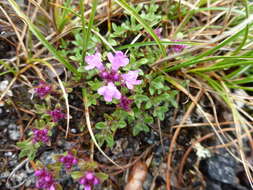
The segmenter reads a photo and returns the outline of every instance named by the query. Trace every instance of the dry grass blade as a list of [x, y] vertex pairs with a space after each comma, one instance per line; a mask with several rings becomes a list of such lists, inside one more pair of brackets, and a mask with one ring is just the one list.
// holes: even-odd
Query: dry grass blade
[[[175, 145], [176, 147], [176, 140], [180, 132], [181, 127], [180, 127], [176, 129], [172, 138], [170, 146], [169, 151], [167, 162], [167, 167], [168, 167], [166, 175], [166, 182], [167, 186], [166, 186], [168, 190], [170, 189], [170, 185], [171, 177], [170, 173], [172, 170], [171, 165], [172, 159], [172, 155], [174, 151], [173, 152]], [[186, 113], [185, 113], [183, 118], [179, 125], [180, 126], [184, 124], [188, 118], [195, 107], [197, 102], [198, 102], [203, 94], [203, 92], [202, 90], [198, 92], [198, 94], [194, 98], [190, 95], [194, 100], [194, 102], [192, 102]]]
[[245, 157], [245, 154], [243, 149], [242, 134], [242, 129], [247, 133], [250, 138], [252, 138], [248, 129], [247, 125], [245, 125], [245, 121], [243, 117], [240, 115], [235, 106], [229, 95], [230, 94], [228, 88], [224, 85], [226, 84], [222, 83], [225, 90], [226, 90], [229, 107], [230, 107], [232, 112], [233, 118], [236, 124], [235, 127], [236, 134], [238, 141], [238, 145], [239, 145], [238, 149], [237, 149], [240, 154], [241, 159], [247, 176], [249, 180], [249, 182], [252, 188], [253, 188], [253, 181], [251, 173], [248, 166], [248, 162]]
[[0, 9], [3, 13], [11, 25], [15, 32], [19, 41], [19, 43], [21, 46], [25, 55], [25, 57], [28, 57], [28, 52], [23, 42], [23, 39], [18, 31], [18, 30], [15, 24], [14, 24], [9, 16], [5, 10], [0, 6]]
[[122, 169], [123, 169], [123, 167], [119, 165], [115, 162], [109, 157], [106, 154], [100, 147], [97, 142], [93, 132], [92, 129], [90, 121], [89, 110], [88, 106], [87, 105], [87, 101], [86, 96], [84, 96], [84, 100], [83, 98], [85, 109], [85, 115], [87, 127], [89, 132], [92, 139], [92, 140], [97, 148], [102, 154], [104, 156], [113, 164], [118, 167]]

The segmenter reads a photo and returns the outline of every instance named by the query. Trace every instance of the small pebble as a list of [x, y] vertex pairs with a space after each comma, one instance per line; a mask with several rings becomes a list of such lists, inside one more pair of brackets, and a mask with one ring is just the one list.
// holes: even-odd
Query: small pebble
[[27, 175], [25, 171], [23, 171], [13, 176], [14, 179], [20, 183], [24, 181], [27, 177]]
[[36, 181], [35, 176], [29, 176], [26, 181], [25, 183], [25, 187], [30, 187], [33, 183], [34, 185]]
[[13, 123], [11, 123], [8, 125], [8, 129], [11, 130], [16, 130], [17, 129], [17, 125]]
[[11, 152], [6, 152], [5, 151], [4, 156], [8, 157], [12, 156], [13, 153]]
[[0, 174], [0, 179], [4, 179], [8, 177], [10, 174], [10, 173], [11, 172], [7, 171]]
[[18, 161], [16, 160], [10, 160], [12, 161], [8, 161], [10, 162], [8, 163], [10, 167], [16, 167], [14, 166], [18, 165]]
[[9, 138], [14, 141], [15, 141], [19, 140], [20, 136], [20, 132], [17, 125], [13, 123], [12, 123], [8, 125], [8, 130]]
[[4, 120], [0, 120], [0, 127], [2, 127], [7, 126], [9, 121], [6, 119]]
[[73, 128], [71, 129], [71, 133], [76, 134], [77, 133], [77, 129]]

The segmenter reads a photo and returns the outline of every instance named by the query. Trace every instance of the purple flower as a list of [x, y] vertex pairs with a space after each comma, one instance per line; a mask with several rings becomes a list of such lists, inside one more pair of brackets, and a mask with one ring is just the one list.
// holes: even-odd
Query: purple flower
[[[184, 51], [182, 50], [186, 48], [186, 45], [180, 44], [175, 44], [177, 45], [172, 45], [171, 48], [175, 53], [180, 53], [178, 52]], [[181, 41], [179, 40], [172, 40], [175, 41]]]
[[69, 153], [65, 156], [60, 157], [59, 161], [63, 163], [67, 169], [70, 169], [72, 166], [77, 164], [78, 163], [78, 159], [74, 157], [72, 153], [71, 152], [67, 152]]
[[99, 179], [95, 176], [94, 172], [89, 171], [87, 172], [86, 172], [84, 176], [79, 179], [79, 183], [83, 185], [84, 185], [84, 190], [91, 190], [93, 186], [98, 184], [100, 183]]
[[109, 72], [107, 71], [103, 71], [100, 73], [100, 77], [108, 82], [115, 82], [120, 81], [120, 74], [116, 71], [113, 70]]
[[119, 99], [121, 98], [121, 94], [119, 90], [118, 90], [114, 84], [115, 83], [109, 82], [107, 86], [103, 86], [98, 89], [98, 94], [103, 95], [105, 100], [105, 101], [110, 102], [112, 101], [112, 98]]
[[139, 71], [137, 70], [133, 71], [130, 71], [126, 74], [122, 74], [122, 78], [128, 89], [133, 89], [134, 85], [138, 85], [141, 84], [142, 81], [141, 80], [137, 80], [138, 74]]
[[130, 111], [131, 105], [133, 101], [133, 100], [130, 99], [125, 96], [122, 96], [120, 100], [119, 106], [123, 109], [127, 111]]
[[51, 93], [52, 87], [44, 81], [40, 81], [39, 85], [35, 88], [35, 93], [37, 93], [37, 94], [41, 99], [45, 97], [47, 95]]
[[32, 142], [35, 143], [40, 142], [47, 143], [49, 141], [48, 130], [49, 129], [41, 129], [43, 130], [38, 129], [34, 129], [32, 130], [33, 132], [33, 138]]
[[65, 118], [65, 114], [60, 111], [62, 110], [55, 108], [57, 109], [52, 110], [54, 111], [49, 111], [48, 114], [52, 117], [52, 121], [55, 122], [57, 122], [62, 119]]
[[157, 36], [160, 40], [162, 37], [161, 32], [162, 34], [162, 28], [156, 28], [154, 31], [154, 32]]
[[86, 55], [85, 60], [88, 65], [88, 66], [85, 67], [86, 70], [90, 70], [96, 68], [101, 71], [105, 69], [104, 68], [101, 58], [101, 54], [98, 52], [97, 52], [93, 55], [87, 56]]
[[48, 190], [53, 190], [57, 189], [55, 187], [55, 181], [52, 174], [50, 172], [45, 169], [40, 169], [42, 170], [36, 170], [35, 173], [36, 178], [37, 176], [36, 188], [38, 188]]
[[[161, 31], [162, 33], [162, 28], [157, 28], [153, 30], [153, 31], [158, 38], [161, 39], [162, 38]], [[154, 40], [152, 36], [148, 33], [147, 36], [149, 38], [153, 40]]]
[[117, 71], [120, 67], [125, 66], [129, 63], [129, 59], [127, 57], [124, 53], [120, 51], [116, 51], [114, 56], [112, 53], [108, 53], [108, 55], [107, 56], [112, 65], [112, 70]]

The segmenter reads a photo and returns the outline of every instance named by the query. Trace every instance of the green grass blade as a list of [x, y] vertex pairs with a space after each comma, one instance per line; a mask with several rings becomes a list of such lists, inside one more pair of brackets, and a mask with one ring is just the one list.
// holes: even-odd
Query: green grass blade
[[188, 67], [195, 64], [196, 62], [197, 61], [202, 58], [206, 56], [208, 56], [212, 54], [230, 42], [236, 39], [244, 30], [243, 28], [242, 30], [241, 30], [235, 34], [226, 39], [215, 47], [197, 56], [190, 60], [174, 66], [166, 69], [165, 71], [169, 72], [177, 70], [183, 68]]
[[[241, 50], [245, 44], [248, 38], [249, 29], [249, 25], [246, 25], [244, 37], [241, 43], [237, 48], [232, 54], [232, 55], [236, 55]], [[249, 17], [249, 9], [248, 5], [247, 0], [243, 0], [243, 4], [245, 4], [246, 19], [247, 18]]]
[[[117, 50], [122, 50], [131, 48], [135, 47], [139, 47], [150, 46], [157, 45], [157, 42], [153, 41], [148, 41], [150, 42], [138, 42], [133, 44], [129, 44], [118, 47]], [[189, 45], [193, 46], [198, 45], [202, 45], [202, 43], [192, 42], [186, 42], [182, 41], [178, 42], [170, 41], [161, 41], [160, 40], [161, 44], [168, 45], [178, 45], [176, 44], [183, 45]]]
[[212, 71], [221, 70], [228, 68], [235, 67], [235, 66], [248, 65], [252, 65], [253, 63], [252, 59], [251, 61], [244, 61], [233, 63], [226, 64], [222, 65], [216, 65], [205, 68], [198, 68], [187, 71], [189, 72], [208, 72]]
[[238, 84], [236, 85], [249, 83], [253, 82], [253, 76], [249, 76], [244, 78], [231, 81], [229, 81], [233, 84]]
[[238, 77], [243, 74], [252, 67], [252, 65], [248, 65], [246, 66], [242, 66], [237, 69], [234, 71], [224, 76], [223, 79], [227, 80], [229, 79], [233, 79], [237, 77]]
[[46, 39], [39, 30], [29, 19], [20, 9], [16, 2], [13, 0], [8, 0], [8, 1], [11, 5], [19, 17], [23, 19], [27, 24], [28, 25], [30, 30], [38, 39], [48, 50], [53, 55], [54, 55], [57, 60], [61, 63], [69, 70], [75, 74], [75, 75], [80, 76], [80, 73], [78, 73], [77, 69], [67, 61], [67, 59], [62, 56], [61, 55]]
[[[83, 59], [84, 61], [84, 57], [85, 59], [88, 44], [91, 31], [94, 21], [96, 10], [98, 2], [98, 0], [93, 0], [92, 3], [92, 9], [90, 15], [89, 21], [88, 23], [88, 27], [85, 31], [85, 23], [84, 19], [85, 19], [84, 15], [84, 11], [81, 11], [81, 17], [83, 30], [84, 34], [83, 49], [83, 54], [82, 52]], [[81, 0], [81, 1], [83, 5], [83, 0]]]
[[[64, 27], [69, 20], [68, 14], [69, 14], [71, 9], [65, 8], [63, 8], [61, 19], [60, 21], [59, 19], [59, 24], [58, 24], [59, 26], [58, 27], [59, 31], [62, 31]], [[72, 2], [72, 0], [67, 0], [64, 7], [70, 7]]]
[[162, 44], [160, 40], [154, 32], [152, 28], [142, 19], [134, 8], [129, 5], [126, 1], [122, 0], [115, 0], [116, 4], [117, 3], [130, 14], [139, 22], [156, 42], [160, 49], [164, 57], [165, 55], [166, 57], [166, 50]]

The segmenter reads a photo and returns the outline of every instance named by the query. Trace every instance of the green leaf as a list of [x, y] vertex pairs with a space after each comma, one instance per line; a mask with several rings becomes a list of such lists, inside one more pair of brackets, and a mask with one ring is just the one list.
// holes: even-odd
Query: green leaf
[[168, 110], [168, 106], [166, 105], [162, 106], [155, 107], [153, 114], [153, 116], [157, 117], [161, 120], [164, 120], [165, 116], [165, 114]]
[[107, 126], [108, 125], [104, 122], [100, 122], [96, 123], [95, 127], [98, 129], [105, 129]]
[[102, 172], [99, 172], [95, 174], [96, 176], [97, 177], [98, 177], [101, 182], [101, 183], [106, 180], [108, 179], [108, 175]]
[[138, 135], [141, 131], [148, 132], [150, 131], [148, 130], [150, 130], [148, 126], [143, 123], [138, 122], [134, 127], [133, 130], [133, 134], [134, 136]]
[[153, 105], [151, 101], [148, 101], [145, 106], [145, 109], [150, 109]]
[[145, 114], [144, 121], [144, 123], [151, 124], [154, 122], [153, 117], [147, 114]]
[[118, 128], [123, 128], [127, 126], [125, 125], [127, 125], [125, 121], [121, 120], [118, 122]]
[[105, 138], [106, 138], [104, 134], [100, 133], [99, 133], [95, 135], [97, 141], [100, 147], [101, 146], [104, 144], [105, 140]]
[[29, 141], [31, 140], [23, 140], [25, 141], [17, 142], [16, 144], [19, 148], [23, 149], [28, 147], [28, 148], [32, 146], [31, 142]]
[[84, 172], [80, 171], [74, 171], [70, 173], [71, 177], [75, 180], [80, 179], [84, 174]]
[[78, 165], [80, 169], [80, 170], [84, 171], [91, 170], [95, 170], [98, 166], [96, 162], [94, 161], [89, 161], [79, 160]]
[[145, 102], [149, 101], [149, 97], [145, 95], [139, 94], [138, 94], [134, 96], [135, 102], [138, 108], [142, 107], [141, 106], [141, 103], [144, 102]]
[[105, 139], [106, 142], [109, 147], [112, 148], [115, 143], [114, 139], [112, 135], [107, 135]]

